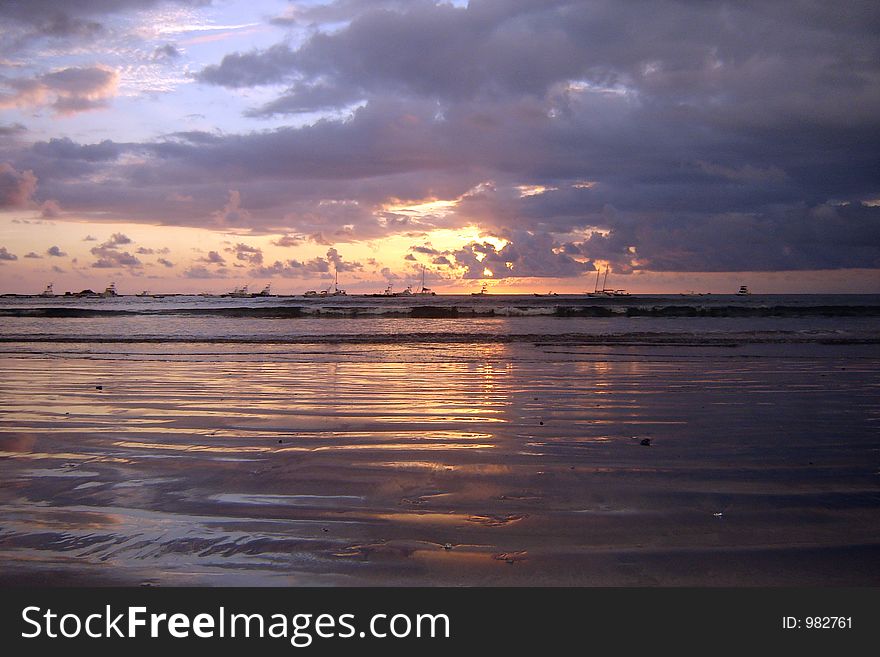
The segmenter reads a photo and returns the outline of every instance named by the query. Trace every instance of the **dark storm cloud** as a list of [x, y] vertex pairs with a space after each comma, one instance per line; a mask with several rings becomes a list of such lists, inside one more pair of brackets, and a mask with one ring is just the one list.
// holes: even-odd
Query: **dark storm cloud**
[[676, 271], [797, 270], [853, 267], [880, 268], [880, 207], [851, 204], [841, 206], [824, 204], [811, 207], [793, 208], [758, 214], [729, 214], [690, 218], [672, 217], [642, 221], [623, 219], [613, 222], [613, 227], [607, 235], [595, 233], [579, 245], [579, 251], [586, 257], [610, 261], [618, 272], [639, 269], [658, 271]]

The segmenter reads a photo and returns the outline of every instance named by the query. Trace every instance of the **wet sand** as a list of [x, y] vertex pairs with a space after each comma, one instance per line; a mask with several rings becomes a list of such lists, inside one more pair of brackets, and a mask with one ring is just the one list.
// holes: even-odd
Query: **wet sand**
[[879, 585], [880, 569], [880, 356], [874, 347], [744, 350], [515, 344], [416, 345], [328, 348], [284, 355], [245, 345], [230, 353], [193, 348], [189, 354], [144, 344], [134, 356], [26, 352], [0, 356], [0, 585], [525, 585], [628, 586]]

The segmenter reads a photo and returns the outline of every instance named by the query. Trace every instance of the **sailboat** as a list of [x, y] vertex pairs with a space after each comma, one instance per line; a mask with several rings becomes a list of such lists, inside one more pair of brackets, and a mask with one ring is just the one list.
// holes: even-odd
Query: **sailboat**
[[607, 280], [610, 268], [606, 265], [602, 289], [600, 290], [598, 286], [599, 278], [601, 271], [597, 269], [597, 277], [595, 287], [593, 293], [587, 293], [588, 296], [593, 297], [607, 297], [630, 296], [630, 293], [623, 289], [611, 289], [607, 288]]
[[600, 292], [599, 285], [599, 278], [601, 274], [601, 270], [597, 268], [597, 275], [596, 282], [594, 287], [594, 291], [587, 293], [588, 296], [593, 297], [602, 297], [609, 296], [605, 289], [605, 285], [607, 282], [608, 271], [608, 267], [606, 265], [605, 272], [605, 281], [603, 281], [603, 288]]
[[423, 265], [422, 272], [422, 282], [421, 287], [418, 292], [413, 293], [418, 296], [435, 296], [436, 293], [430, 289], [425, 287], [425, 268]]
[[335, 271], [335, 278], [332, 293], [329, 288], [323, 292], [323, 296], [347, 296], [346, 290], [338, 288], [338, 268]]
[[484, 296], [488, 295], [488, 289], [487, 285], [483, 282], [480, 292], [476, 292], [470, 294], [473, 296]]

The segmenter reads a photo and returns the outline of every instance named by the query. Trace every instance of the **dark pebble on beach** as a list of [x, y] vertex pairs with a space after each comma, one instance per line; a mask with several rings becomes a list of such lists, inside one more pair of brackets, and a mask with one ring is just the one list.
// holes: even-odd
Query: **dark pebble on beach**
[[99, 390], [103, 390], [103, 386], [99, 385], [95, 387], [97, 388], [95, 389]]
[[541, 421], [538, 423], [542, 426], [545, 424], [543, 423], [545, 422]]
[[651, 442], [651, 439], [649, 438], [645, 438], [640, 441], [640, 445], [645, 446], [650, 446]]

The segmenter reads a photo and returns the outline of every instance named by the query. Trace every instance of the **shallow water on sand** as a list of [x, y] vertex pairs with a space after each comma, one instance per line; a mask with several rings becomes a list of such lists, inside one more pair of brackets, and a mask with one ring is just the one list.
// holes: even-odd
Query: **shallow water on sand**
[[703, 585], [792, 584], [853, 585], [880, 583], [880, 357], [874, 345], [755, 346], [738, 349], [514, 344], [299, 345], [296, 349], [258, 345], [127, 346], [33, 347], [0, 356], [0, 583], [488, 585]]

